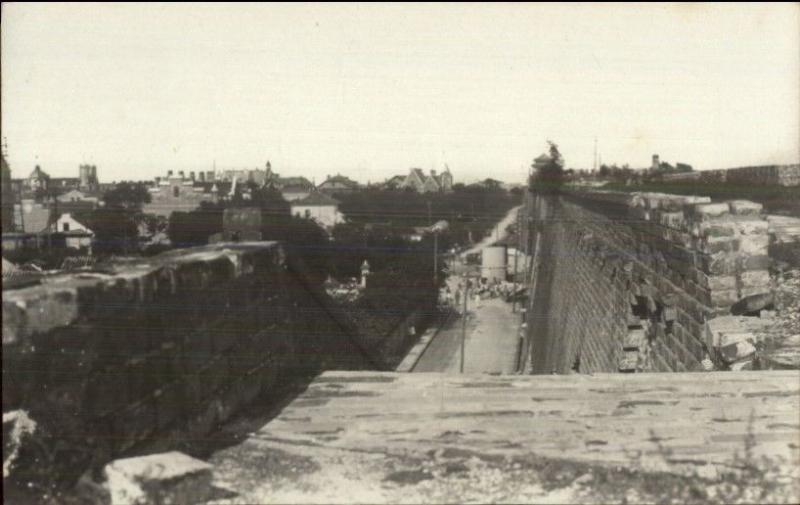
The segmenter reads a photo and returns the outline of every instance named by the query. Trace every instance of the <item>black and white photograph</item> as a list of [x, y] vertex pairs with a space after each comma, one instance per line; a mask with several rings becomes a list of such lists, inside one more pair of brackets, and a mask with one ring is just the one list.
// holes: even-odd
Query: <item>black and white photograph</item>
[[800, 3], [294, 3], [2, 2], [1, 52], [3, 503], [14, 505], [509, 504], [795, 504], [800, 502]]

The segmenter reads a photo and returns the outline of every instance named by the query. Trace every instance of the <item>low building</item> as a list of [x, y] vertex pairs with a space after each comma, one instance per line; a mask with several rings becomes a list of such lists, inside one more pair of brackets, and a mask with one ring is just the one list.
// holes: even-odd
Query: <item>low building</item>
[[81, 202], [90, 203], [94, 205], [98, 205], [100, 200], [97, 195], [91, 194], [87, 191], [83, 191], [78, 189], [71, 189], [66, 192], [56, 197], [56, 200], [61, 203], [74, 203]]
[[402, 182], [398, 183], [400, 175], [393, 177], [387, 181], [386, 186], [391, 185], [403, 189], [411, 189], [419, 193], [441, 192], [447, 193], [452, 191], [453, 181], [454, 180], [448, 166], [440, 175], [433, 169], [426, 175], [421, 168], [414, 168], [410, 169], [409, 174], [403, 178]]
[[325, 181], [317, 186], [318, 191], [329, 195], [339, 193], [351, 193], [358, 190], [360, 186], [357, 182], [352, 180], [347, 177], [340, 174], [333, 176], [327, 176]]
[[289, 202], [301, 200], [307, 197], [312, 193], [313, 189], [313, 185], [308, 186], [303, 184], [295, 184], [293, 185], [286, 186], [280, 189], [280, 193], [284, 199]]
[[90, 248], [95, 234], [85, 223], [85, 219], [82, 220], [71, 213], [64, 213], [59, 216], [54, 225], [54, 231], [63, 235], [65, 240], [65, 244], [67, 248], [80, 249], [84, 247]]
[[344, 216], [339, 212], [338, 208], [339, 202], [335, 199], [329, 196], [319, 192], [314, 192], [305, 198], [291, 203], [291, 215], [313, 220], [323, 227], [329, 229], [339, 223], [344, 222]]

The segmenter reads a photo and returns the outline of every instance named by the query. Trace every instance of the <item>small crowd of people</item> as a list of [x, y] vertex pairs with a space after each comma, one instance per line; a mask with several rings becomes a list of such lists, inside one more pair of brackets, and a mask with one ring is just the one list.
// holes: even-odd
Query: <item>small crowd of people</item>
[[453, 290], [448, 283], [440, 290], [439, 304], [444, 308], [449, 308], [461, 313], [464, 306], [464, 297], [468, 296], [467, 304], [479, 308], [481, 300], [502, 297], [502, 299], [507, 300], [514, 294], [515, 288], [515, 284], [507, 281], [490, 281], [485, 278], [460, 280]]

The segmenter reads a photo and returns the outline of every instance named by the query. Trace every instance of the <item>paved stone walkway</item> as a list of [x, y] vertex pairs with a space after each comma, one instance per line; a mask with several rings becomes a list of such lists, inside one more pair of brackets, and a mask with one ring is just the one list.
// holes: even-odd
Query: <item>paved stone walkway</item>
[[[749, 451], [753, 462], [766, 455], [790, 471], [800, 466], [800, 426], [797, 415], [800, 410], [800, 377], [796, 371], [769, 372], [512, 376], [380, 373], [374, 372], [328, 372], [321, 375], [275, 419], [249, 435], [244, 442], [216, 453], [211, 459], [218, 496], [213, 503], [411, 503], [519, 502], [550, 503], [605, 502], [596, 491], [613, 485], [621, 494], [646, 488], [620, 468], [656, 473], [653, 485], [668, 481], [665, 476], [696, 472], [709, 478], [736, 467], [732, 455]], [[794, 490], [790, 501], [800, 499], [800, 491]]]

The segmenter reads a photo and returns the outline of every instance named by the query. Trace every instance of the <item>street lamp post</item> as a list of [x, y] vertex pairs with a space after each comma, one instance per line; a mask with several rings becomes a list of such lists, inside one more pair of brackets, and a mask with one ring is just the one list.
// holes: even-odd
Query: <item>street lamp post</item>
[[434, 236], [434, 285], [437, 286], [438, 284], [438, 231], [434, 231]]
[[463, 303], [462, 326], [461, 338], [460, 353], [460, 373], [464, 374], [465, 351], [466, 329], [467, 307], [467, 299], [469, 295], [468, 278], [467, 271], [464, 274], [464, 288]]

